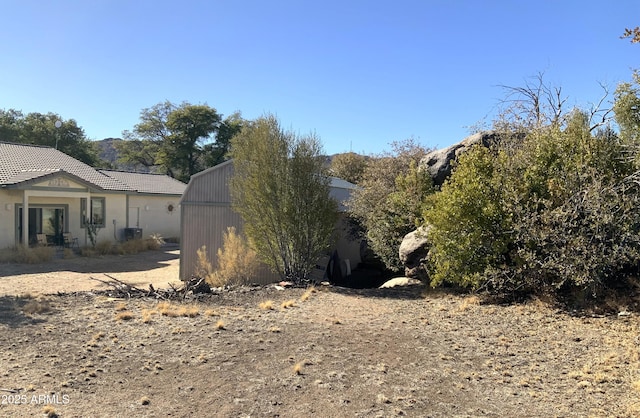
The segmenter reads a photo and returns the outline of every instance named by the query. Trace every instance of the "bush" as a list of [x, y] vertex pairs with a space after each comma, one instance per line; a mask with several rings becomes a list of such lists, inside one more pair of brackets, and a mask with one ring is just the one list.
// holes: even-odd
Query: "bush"
[[591, 134], [585, 114], [574, 112], [563, 129], [553, 125], [530, 133], [522, 143], [509, 149], [475, 149], [462, 155], [449, 180], [433, 198], [432, 205], [425, 213], [425, 221], [433, 226], [429, 234], [432, 245], [429, 257], [429, 270], [434, 286], [445, 281], [467, 287], [484, 288], [513, 295], [518, 293], [574, 291], [588, 295], [597, 295], [606, 287], [611, 287], [623, 281], [640, 259], [640, 241], [638, 234], [640, 227], [640, 191], [632, 175], [633, 167], [625, 155], [624, 148], [615, 135]]
[[426, 154], [427, 150], [411, 140], [393, 144], [393, 152], [369, 159], [359, 182], [360, 188], [355, 191], [348, 203], [350, 215], [356, 221], [359, 231], [374, 253], [389, 270], [401, 271], [403, 266], [399, 259], [398, 250], [404, 236], [417, 228], [423, 210], [424, 200], [433, 190], [430, 176], [418, 170], [417, 166], [421, 158]]
[[[207, 281], [211, 286], [218, 287], [228, 285], [233, 285], [250, 282], [254, 278], [259, 266], [258, 257], [255, 251], [250, 248], [245, 240], [241, 235], [237, 234], [234, 227], [229, 227], [225, 233], [223, 239], [223, 248], [219, 249], [217, 253], [218, 259], [218, 265], [216, 271], [211, 271], [210, 264], [203, 262], [204, 271], [210, 271], [207, 275]], [[204, 258], [198, 253], [198, 259]], [[205, 252], [202, 256], [206, 256]]]

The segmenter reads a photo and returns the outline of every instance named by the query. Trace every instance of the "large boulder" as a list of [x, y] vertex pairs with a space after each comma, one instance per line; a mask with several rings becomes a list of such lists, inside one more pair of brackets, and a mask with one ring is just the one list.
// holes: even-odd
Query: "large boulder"
[[445, 148], [433, 151], [425, 155], [421, 160], [419, 164], [419, 169], [426, 171], [431, 176], [434, 185], [438, 186], [442, 185], [447, 177], [451, 174], [453, 163], [459, 155], [466, 151], [475, 145], [489, 146], [499, 139], [499, 134], [493, 131], [486, 131], [477, 133], [467, 137], [460, 142]]
[[429, 228], [424, 226], [408, 234], [404, 237], [399, 249], [399, 255], [400, 261], [405, 265], [405, 276], [409, 278], [417, 279], [425, 282], [429, 281], [426, 266], [427, 257], [429, 252], [428, 232]]

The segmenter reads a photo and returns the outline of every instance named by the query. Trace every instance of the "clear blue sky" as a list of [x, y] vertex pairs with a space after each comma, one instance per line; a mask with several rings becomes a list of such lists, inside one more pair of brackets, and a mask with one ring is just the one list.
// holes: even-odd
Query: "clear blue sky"
[[238, 109], [249, 120], [268, 112], [278, 115], [284, 127], [303, 134], [313, 131], [320, 137], [328, 154], [352, 150], [368, 154], [389, 150], [389, 142], [413, 137], [427, 147], [443, 147], [457, 142], [468, 134], [468, 127], [491, 117], [504, 92], [498, 85], [522, 86], [528, 78], [544, 71], [547, 83], [562, 87], [570, 105], [587, 105], [600, 99], [602, 82], [614, 90], [617, 83], [631, 79], [632, 68], [640, 68], [640, 46], [618, 38], [626, 27], [640, 26], [640, 1], [544, 0], [537, 1], [427, 0], [325, 0], [321, 1], [285, 0], [152, 0], [0, 0], [0, 108], [44, 113], [56, 112], [66, 119], [75, 119], [91, 140], [119, 136], [139, 122], [140, 111], [166, 100], [210, 105], [226, 116]]

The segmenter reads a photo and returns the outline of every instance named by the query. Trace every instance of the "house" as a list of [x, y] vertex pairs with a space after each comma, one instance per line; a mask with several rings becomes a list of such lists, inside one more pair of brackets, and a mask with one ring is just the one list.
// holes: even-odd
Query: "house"
[[[233, 174], [233, 161], [229, 160], [192, 176], [180, 202], [181, 206], [181, 224], [180, 279], [187, 280], [194, 274], [197, 264], [197, 252], [202, 246], [206, 246], [208, 257], [213, 266], [217, 266], [217, 250], [223, 246], [223, 236], [228, 227], [235, 227], [237, 231], [242, 232], [243, 219], [232, 208], [229, 180]], [[336, 227], [338, 238], [334, 249], [343, 261], [342, 269], [345, 274], [351, 266], [355, 267], [360, 261], [360, 240], [349, 239], [345, 217], [342, 215]], [[357, 186], [344, 180], [332, 177], [330, 185], [330, 194], [338, 203], [339, 209], [343, 214], [346, 210], [344, 203]], [[277, 280], [278, 276], [263, 268], [254, 282], [264, 284]]]
[[178, 237], [180, 224], [179, 199], [187, 185], [165, 175], [130, 173], [96, 169], [57, 150], [49, 147], [0, 142], [0, 249], [23, 243], [35, 244], [38, 236], [45, 235], [49, 243], [62, 244], [62, 233], [69, 233], [77, 239], [80, 247], [89, 243], [85, 225], [88, 220], [99, 225], [98, 240], [120, 241], [127, 238], [157, 233], [165, 237]]

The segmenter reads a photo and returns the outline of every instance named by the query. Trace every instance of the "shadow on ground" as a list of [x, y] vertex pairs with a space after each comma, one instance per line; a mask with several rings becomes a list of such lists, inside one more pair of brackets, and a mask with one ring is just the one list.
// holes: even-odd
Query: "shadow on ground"
[[0, 325], [7, 325], [11, 328], [16, 328], [21, 326], [34, 324], [44, 322], [44, 320], [33, 318], [23, 312], [31, 308], [29, 304], [38, 303], [28, 298], [23, 298], [8, 296], [2, 296], [0, 299]]

